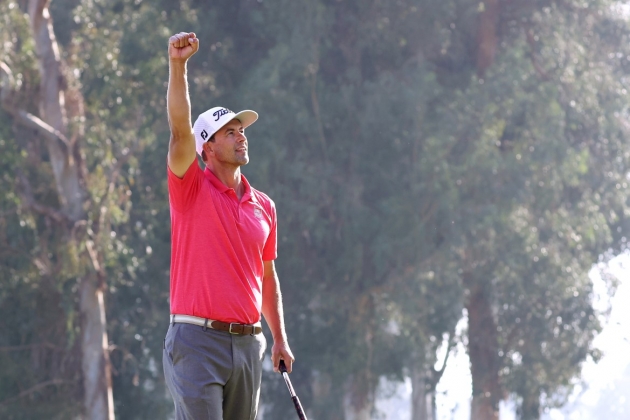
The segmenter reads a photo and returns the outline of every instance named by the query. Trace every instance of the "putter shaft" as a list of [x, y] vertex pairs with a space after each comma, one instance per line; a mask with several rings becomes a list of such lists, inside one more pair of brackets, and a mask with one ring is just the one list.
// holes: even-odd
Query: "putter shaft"
[[279, 368], [282, 375], [289, 390], [290, 395], [296, 409], [296, 411], [300, 420], [307, 420], [307, 419], [302, 406], [294, 390], [287, 371], [284, 361], [280, 360]]

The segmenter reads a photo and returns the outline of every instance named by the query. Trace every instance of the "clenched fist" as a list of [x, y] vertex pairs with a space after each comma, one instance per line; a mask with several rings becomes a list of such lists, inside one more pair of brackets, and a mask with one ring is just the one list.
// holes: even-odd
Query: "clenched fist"
[[198, 51], [199, 45], [199, 41], [194, 33], [181, 32], [175, 35], [174, 35], [169, 38], [169, 45], [168, 49], [169, 53], [169, 59], [177, 61], [185, 61]]

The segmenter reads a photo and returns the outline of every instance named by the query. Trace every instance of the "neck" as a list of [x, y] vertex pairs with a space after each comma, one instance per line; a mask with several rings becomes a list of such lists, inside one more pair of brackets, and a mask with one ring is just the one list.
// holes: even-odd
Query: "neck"
[[235, 191], [238, 198], [240, 200], [244, 192], [244, 186], [241, 180], [240, 166], [230, 166], [218, 164], [211, 161], [206, 163], [206, 167], [225, 185], [229, 188], [231, 188]]

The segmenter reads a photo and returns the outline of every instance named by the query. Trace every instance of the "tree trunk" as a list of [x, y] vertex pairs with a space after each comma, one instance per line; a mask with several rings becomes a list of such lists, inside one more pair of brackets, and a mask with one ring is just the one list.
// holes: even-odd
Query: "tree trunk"
[[372, 412], [374, 408], [374, 397], [373, 381], [370, 380], [368, 373], [350, 375], [344, 387], [344, 420], [370, 420]]
[[466, 306], [469, 320], [468, 349], [471, 365], [473, 388], [473, 397], [471, 407], [471, 420], [499, 420], [499, 405], [502, 395], [498, 372], [499, 366], [497, 328], [492, 312], [490, 301], [485, 289], [483, 282], [465, 275], [464, 281], [468, 288], [469, 294]]
[[523, 399], [521, 406], [519, 410], [520, 414], [519, 418], [522, 420], [539, 420], [541, 415], [540, 398], [539, 394], [530, 394], [526, 395], [522, 395]]
[[84, 379], [84, 404], [88, 418], [92, 420], [114, 420], [114, 409], [108, 345], [104, 299], [104, 294], [102, 290], [96, 287], [96, 281], [89, 278], [81, 279], [80, 288], [80, 304], [82, 315], [82, 368]]
[[[39, 61], [41, 80], [40, 92], [41, 96], [40, 107], [41, 119], [64, 136], [68, 136], [67, 121], [65, 109], [65, 78], [62, 72], [62, 65], [48, 9], [48, 0], [30, 0], [28, 6], [30, 21]], [[70, 150], [74, 145], [66, 144], [60, 139], [56, 141], [46, 141], [63, 212], [73, 221], [81, 220], [85, 218], [83, 203], [86, 194], [80, 183], [79, 167]]]
[[[62, 71], [62, 64], [48, 8], [49, 0], [29, 0], [28, 11], [40, 67], [41, 81], [41, 95], [40, 110], [42, 121], [34, 117], [28, 122], [39, 124], [41, 129], [49, 134], [46, 141], [61, 206], [60, 213], [64, 215], [67, 228], [67, 237], [72, 238], [72, 229], [77, 223], [86, 219], [86, 212], [83, 206], [88, 195], [85, 189], [78, 160], [80, 143], [68, 141], [68, 123], [66, 113], [66, 90], [65, 77]], [[114, 420], [114, 412], [104, 302], [104, 276], [96, 262], [97, 258], [91, 255], [95, 270], [80, 279], [79, 305], [82, 316], [81, 340], [82, 344], [82, 362], [85, 416], [91, 420]], [[79, 261], [81, 241], [77, 241], [75, 258]]]
[[479, 15], [477, 31], [477, 48], [476, 63], [478, 76], [482, 78], [486, 71], [493, 63], [499, 43], [498, 29], [500, 9], [499, 0], [485, 0], [479, 4], [482, 8]]
[[341, 386], [335, 384], [332, 377], [329, 373], [316, 371], [311, 377], [312, 403], [310, 410], [313, 413], [308, 412], [308, 418], [336, 420], [344, 420], [343, 405], [342, 399], [344, 393], [340, 391]]
[[413, 366], [411, 372], [412, 391], [411, 400], [411, 420], [436, 420], [435, 401], [435, 391], [431, 389], [431, 387], [427, 378], [427, 373], [424, 369]]

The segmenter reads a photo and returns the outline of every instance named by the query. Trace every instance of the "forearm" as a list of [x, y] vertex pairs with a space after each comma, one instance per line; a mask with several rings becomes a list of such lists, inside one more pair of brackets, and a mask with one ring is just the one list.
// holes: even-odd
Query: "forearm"
[[169, 60], [169, 80], [167, 94], [167, 108], [169, 123], [171, 130], [172, 137], [176, 140], [180, 138], [182, 133], [188, 134], [191, 129], [191, 112], [190, 99], [188, 91], [187, 76], [187, 67], [185, 61], [181, 61]]
[[285, 332], [282, 298], [278, 276], [274, 274], [273, 276], [265, 277], [263, 280], [263, 292], [262, 313], [271, 331], [275, 343], [276, 342], [287, 342], [286, 331]]
[[196, 154], [195, 141], [191, 121], [191, 110], [187, 79], [187, 60], [198, 50], [199, 44], [194, 33], [181, 32], [170, 37], [168, 50], [169, 54], [169, 79], [167, 91], [167, 111], [171, 134], [169, 143], [168, 166], [175, 175], [181, 178], [194, 160]]

